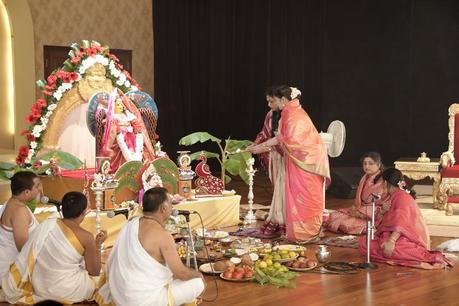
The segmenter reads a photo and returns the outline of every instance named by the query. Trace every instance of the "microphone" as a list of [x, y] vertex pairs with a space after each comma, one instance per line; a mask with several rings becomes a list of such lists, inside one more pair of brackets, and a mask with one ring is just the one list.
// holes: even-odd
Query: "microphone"
[[59, 207], [63, 204], [61, 202], [53, 199], [50, 199], [50, 198], [46, 196], [43, 196], [40, 198], [40, 202], [43, 204], [52, 204], [58, 207]]
[[119, 209], [117, 210], [110, 210], [106, 212], [106, 216], [109, 218], [113, 218], [117, 215], [122, 214], [128, 219], [129, 211], [128, 209]]
[[381, 199], [381, 194], [377, 193], [373, 193], [371, 194], [374, 200], [378, 200]]
[[173, 209], [171, 215], [174, 216], [180, 215], [189, 216], [191, 214], [197, 214], [197, 212], [196, 211], [180, 210]]

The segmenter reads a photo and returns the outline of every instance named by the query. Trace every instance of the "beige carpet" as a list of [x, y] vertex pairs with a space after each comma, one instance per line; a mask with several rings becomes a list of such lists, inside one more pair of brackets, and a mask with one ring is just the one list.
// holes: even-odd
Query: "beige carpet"
[[432, 198], [432, 186], [421, 185], [413, 186], [417, 193], [417, 202], [428, 226], [430, 235], [432, 236], [449, 237], [459, 237], [459, 206], [455, 207], [454, 216], [446, 216], [445, 211], [441, 210], [433, 209]]

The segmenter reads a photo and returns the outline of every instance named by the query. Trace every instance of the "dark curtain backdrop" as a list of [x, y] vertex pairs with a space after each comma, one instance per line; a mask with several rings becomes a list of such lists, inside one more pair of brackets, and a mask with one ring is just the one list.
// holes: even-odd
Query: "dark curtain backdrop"
[[207, 131], [218, 137], [238, 139], [253, 139], [261, 128], [267, 108], [264, 93], [266, 87], [275, 84], [286, 84], [298, 87], [303, 92], [302, 104], [319, 130], [325, 130], [332, 120], [339, 119], [345, 123], [347, 130], [347, 140], [343, 155], [332, 160], [333, 165], [357, 165], [362, 153], [369, 150], [380, 151], [387, 165], [402, 156], [417, 156], [425, 150], [431, 157], [437, 157], [447, 149], [447, 110], [450, 103], [459, 102], [459, 0], [207, 0], [153, 0], [155, 75], [155, 99], [159, 108], [159, 135], [165, 150], [173, 157], [179, 148], [178, 141], [184, 135], [197, 131]]

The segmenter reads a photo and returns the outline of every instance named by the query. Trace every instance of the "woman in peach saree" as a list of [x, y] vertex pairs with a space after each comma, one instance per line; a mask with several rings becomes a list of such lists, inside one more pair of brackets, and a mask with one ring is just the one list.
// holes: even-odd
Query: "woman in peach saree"
[[[383, 172], [383, 176], [385, 189], [390, 196], [391, 206], [389, 210], [384, 216], [375, 234], [375, 239], [371, 240], [370, 256], [372, 261], [404, 266], [427, 269], [440, 269], [453, 264], [439, 251], [430, 251], [430, 239], [426, 224], [414, 198], [414, 192], [407, 189], [402, 174], [398, 169], [390, 168]], [[359, 250], [362, 255], [366, 254], [367, 245], [365, 237], [361, 237], [359, 244]]]
[[279, 123], [279, 132], [277, 136], [271, 138], [255, 147], [255, 153], [269, 150], [279, 144], [283, 151], [285, 162], [285, 198], [286, 220], [286, 232], [288, 241], [304, 243], [317, 239], [321, 231], [325, 198], [324, 193], [325, 181], [330, 178], [327, 150], [310, 118], [301, 106], [299, 100], [301, 93], [298, 89], [285, 86], [279, 86], [273, 92], [273, 97], [281, 112], [281, 119]]
[[[384, 211], [388, 209], [389, 195], [383, 195], [383, 181], [381, 174], [382, 163], [380, 154], [376, 152], [369, 152], [364, 154], [361, 158], [364, 174], [359, 183], [355, 198], [354, 205], [349, 208], [339, 209], [331, 213], [327, 220], [324, 223], [324, 227], [333, 232], [342, 232], [346, 234], [357, 235], [366, 233], [366, 222], [372, 218], [372, 202], [375, 201], [375, 223], [376, 228], [381, 221]], [[376, 196], [380, 196], [379, 200]]]

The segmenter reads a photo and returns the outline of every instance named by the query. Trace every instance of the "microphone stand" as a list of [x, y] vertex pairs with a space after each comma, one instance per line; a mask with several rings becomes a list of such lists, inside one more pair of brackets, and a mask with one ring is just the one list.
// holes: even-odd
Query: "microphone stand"
[[369, 220], [367, 221], [366, 228], [366, 238], [367, 252], [366, 256], [367, 258], [365, 263], [363, 263], [359, 264], [359, 268], [369, 270], [376, 269], [378, 268], [377, 264], [371, 262], [370, 257], [371, 240], [374, 240], [375, 226], [375, 204], [376, 198], [373, 194], [372, 199], [372, 208], [371, 221]]
[[[188, 214], [184, 214], [187, 224], [189, 237], [188, 238], [189, 243], [187, 245], [187, 249], [186, 266], [190, 268], [190, 251], [193, 257], [193, 262], [195, 270], [197, 271], [198, 269], [196, 254], [193, 236], [192, 230], [190, 224], [190, 215]], [[204, 246], [205, 248], [205, 243]]]

